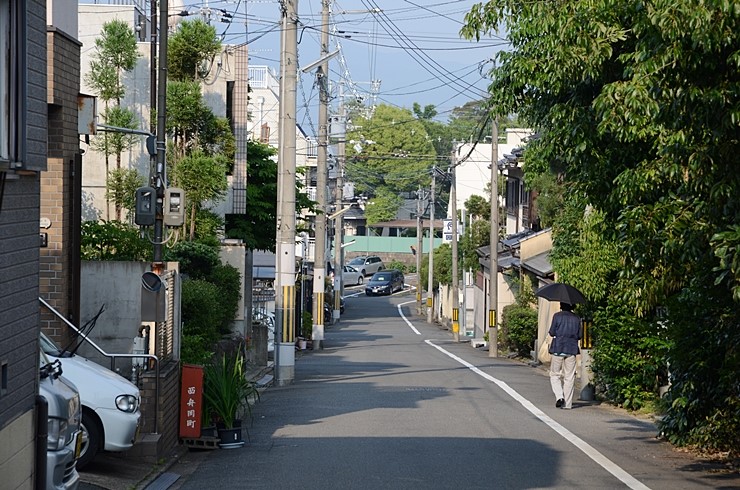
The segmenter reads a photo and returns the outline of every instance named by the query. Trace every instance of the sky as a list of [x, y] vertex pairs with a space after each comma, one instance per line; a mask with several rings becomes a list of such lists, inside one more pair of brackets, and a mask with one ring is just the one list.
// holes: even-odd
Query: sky
[[[330, 60], [331, 107], [337, 107], [341, 80], [345, 97], [359, 96], [368, 103], [386, 104], [411, 109], [414, 101], [423, 106], [433, 104], [438, 112], [437, 120], [445, 121], [453, 108], [472, 100], [486, 98], [487, 74], [496, 51], [507, 48], [505, 40], [499, 37], [485, 38], [476, 43], [461, 39], [459, 35], [466, 14], [476, 0], [337, 0], [331, 2], [330, 39], [329, 52], [340, 49], [340, 54]], [[225, 44], [249, 43], [249, 65], [268, 65], [279, 73], [281, 7], [279, 0], [248, 0], [204, 1], [181, 0], [184, 9], [193, 15], [210, 12], [210, 20]], [[299, 66], [306, 66], [320, 58], [321, 0], [298, 0], [299, 24], [299, 39], [298, 54]], [[305, 74], [301, 74], [297, 91], [297, 121], [308, 134], [315, 135], [317, 131], [318, 92], [313, 73]], [[223, 23], [224, 13], [230, 15], [231, 23]]]

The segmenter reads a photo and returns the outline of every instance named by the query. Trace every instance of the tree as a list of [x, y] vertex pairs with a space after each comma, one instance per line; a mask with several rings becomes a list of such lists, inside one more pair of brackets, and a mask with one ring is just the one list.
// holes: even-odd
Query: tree
[[[100, 36], [95, 41], [95, 48], [90, 65], [90, 70], [85, 80], [104, 102], [103, 119], [107, 125], [123, 128], [134, 129], [137, 125], [135, 116], [131, 110], [121, 107], [121, 100], [125, 94], [123, 79], [124, 73], [133, 70], [139, 57], [135, 34], [129, 25], [119, 19], [104, 24]], [[136, 138], [125, 132], [106, 132], [94, 139], [91, 146], [105, 155], [106, 179], [109, 172], [109, 155], [116, 155], [116, 169], [121, 169], [121, 154], [135, 145]], [[121, 208], [117, 206], [115, 212], [116, 219], [120, 220]], [[115, 101], [114, 107], [110, 107], [110, 101]], [[106, 213], [108, 219], [110, 214], [107, 208]]]
[[[249, 249], [275, 251], [275, 244], [277, 216], [277, 198], [278, 194], [277, 181], [278, 166], [273, 157], [276, 153], [275, 149], [269, 145], [254, 141], [247, 141], [247, 170], [248, 178], [246, 204], [248, 213], [237, 215], [227, 215], [226, 232], [227, 237], [241, 239]], [[316, 203], [309, 199], [302, 186], [297, 179], [296, 184], [296, 210], [307, 209], [317, 212]]]
[[386, 187], [377, 188], [374, 198], [366, 204], [365, 215], [368, 225], [372, 225], [381, 222], [395, 220], [397, 212], [403, 201], [399, 195]]
[[[669, 320], [661, 322], [671, 343], [667, 355], [673, 378], [683, 380], [669, 391], [664, 433], [676, 442], [712, 447], [719, 441], [711, 435], [740, 424], [740, 410], [727, 411], [723, 400], [739, 397], [738, 385], [727, 377], [711, 375], [692, 361], [694, 346], [682, 341], [683, 325], [690, 322], [695, 334], [704, 339], [724, 339], [706, 346], [701, 358], [722, 360], [722, 372], [740, 369], [738, 317], [740, 294], [738, 231], [740, 176], [740, 140], [737, 53], [740, 48], [740, 20], [732, 3], [698, 3], [687, 0], [660, 0], [638, 9], [630, 2], [521, 3], [510, 0], [499, 0], [475, 5], [468, 15], [462, 33], [472, 39], [505, 24], [513, 50], [499, 53], [492, 72], [491, 105], [500, 114], [516, 113], [538, 131], [540, 137], [528, 144], [525, 170], [535, 175], [553, 171], [563, 181], [569, 194], [579, 197], [582, 217], [590, 207], [603, 214], [600, 242], [615, 247], [622, 262], [605, 303], [625, 305], [634, 317], [652, 320], [656, 307], [665, 306]], [[677, 298], [711, 306], [684, 312]], [[575, 234], [579, 229], [565, 222], [558, 234]]]
[[92, 89], [97, 91], [101, 99], [105, 101], [106, 107], [109, 101], [114, 100], [118, 106], [125, 94], [125, 89], [123, 83], [123, 73], [133, 70], [139, 57], [135, 33], [127, 23], [121, 20], [114, 20], [104, 23], [100, 36], [95, 41], [95, 51], [92, 56], [91, 68], [86, 77], [86, 81]]
[[275, 250], [275, 246], [277, 210], [277, 164], [273, 157], [277, 152], [274, 148], [266, 144], [249, 140], [247, 148], [247, 172], [248, 176], [246, 206], [249, 213], [242, 215], [227, 215], [226, 233], [229, 238], [238, 238], [243, 240], [247, 248], [253, 250]]
[[168, 38], [168, 76], [171, 81], [193, 81], [206, 76], [210, 68], [212, 60], [221, 50], [221, 43], [217, 36], [215, 27], [208, 24], [200, 19], [181, 22], [176, 31]]
[[228, 187], [226, 176], [226, 167], [216, 159], [206, 155], [199, 149], [179, 161], [172, 171], [173, 183], [185, 191], [190, 210], [189, 225], [189, 236], [192, 241], [195, 235], [195, 220], [197, 211], [208, 201], [214, 202], [223, 198]]
[[135, 209], [135, 198], [136, 189], [144, 185], [145, 179], [140, 175], [136, 169], [116, 169], [108, 173], [106, 199], [114, 203], [116, 210], [116, 220], [121, 220], [121, 210], [124, 209], [129, 212], [129, 220], [132, 221]]
[[200, 83], [192, 81], [175, 81], [167, 83], [167, 105], [166, 128], [168, 133], [172, 135], [174, 142], [176, 159], [182, 158], [187, 153], [197, 147], [197, 136], [205, 121], [214, 117], [211, 111], [203, 100]]
[[355, 128], [347, 133], [347, 139], [357, 143], [348, 145], [348, 155], [347, 172], [350, 179], [356, 183], [357, 190], [369, 197], [376, 196], [380, 188], [385, 188], [391, 193], [397, 194], [414, 191], [421, 185], [425, 187], [430, 183], [429, 170], [436, 160], [435, 150], [421, 122], [414, 118], [408, 110], [396, 108], [379, 104], [370, 120], [358, 116], [353, 122]]

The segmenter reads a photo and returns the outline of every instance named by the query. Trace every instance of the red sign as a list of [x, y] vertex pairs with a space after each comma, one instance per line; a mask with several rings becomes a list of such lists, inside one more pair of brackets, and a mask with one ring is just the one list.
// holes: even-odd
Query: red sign
[[202, 401], [203, 393], [203, 370], [202, 366], [184, 364], [182, 370], [180, 405], [180, 437], [187, 438], [199, 438], [201, 434]]

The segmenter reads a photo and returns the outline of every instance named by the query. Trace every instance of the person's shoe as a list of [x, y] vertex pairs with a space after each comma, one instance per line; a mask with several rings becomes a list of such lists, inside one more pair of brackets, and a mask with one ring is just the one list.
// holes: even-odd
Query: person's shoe
[[564, 406], [565, 402], [565, 400], [561, 398], [557, 400], [555, 406], [557, 407], [555, 408], [560, 408]]

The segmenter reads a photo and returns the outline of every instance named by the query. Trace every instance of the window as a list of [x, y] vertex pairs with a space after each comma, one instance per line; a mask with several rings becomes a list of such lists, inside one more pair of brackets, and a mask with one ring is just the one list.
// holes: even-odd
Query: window
[[269, 143], [270, 135], [270, 129], [269, 125], [265, 123], [261, 125], [261, 130], [260, 141], [263, 143]]
[[9, 163], [18, 162], [24, 160], [25, 140], [25, 109], [26, 105], [25, 80], [26, 72], [25, 39], [26, 31], [25, 27], [26, 17], [25, 2], [21, 2], [9, 0], [0, 0], [0, 161], [4, 167]]
[[9, 0], [0, 0], [0, 109], [0, 159], [5, 160], [9, 160], [9, 128], [10, 124], [9, 101], [10, 61], [10, 4]]

